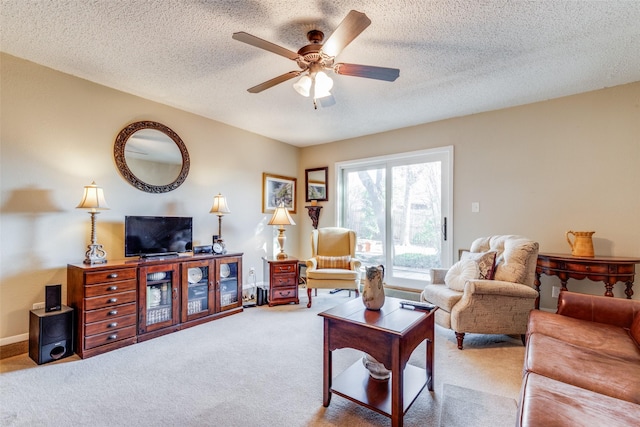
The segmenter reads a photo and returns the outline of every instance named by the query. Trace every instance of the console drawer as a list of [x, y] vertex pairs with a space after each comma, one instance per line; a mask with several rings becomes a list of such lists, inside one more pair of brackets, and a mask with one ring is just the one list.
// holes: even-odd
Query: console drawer
[[102, 271], [92, 272], [87, 272], [85, 275], [85, 284], [88, 285], [105, 282], [109, 282], [120, 281], [137, 278], [137, 272], [136, 268], [127, 268], [123, 269], [118, 269]]
[[115, 318], [99, 322], [88, 324], [85, 327], [85, 335], [89, 336], [107, 332], [115, 333], [124, 328], [128, 326], [136, 326], [136, 314], [131, 314], [129, 315]]
[[135, 303], [129, 303], [127, 304], [111, 307], [90, 311], [85, 312], [85, 316], [84, 323], [92, 323], [119, 317], [132, 314], [137, 314], [137, 309]]
[[85, 349], [89, 349], [113, 342], [128, 338], [135, 337], [136, 335], [136, 327], [137, 326], [133, 325], [128, 327], [114, 331], [93, 336], [85, 338]]
[[85, 310], [91, 310], [96, 309], [128, 303], [135, 302], [136, 300], [136, 291], [130, 291], [126, 292], [116, 293], [110, 295], [94, 297], [85, 299]]
[[85, 287], [85, 297], [90, 297], [108, 295], [119, 292], [130, 291], [135, 291], [137, 288], [135, 279], [125, 281], [106, 283], [101, 283]]

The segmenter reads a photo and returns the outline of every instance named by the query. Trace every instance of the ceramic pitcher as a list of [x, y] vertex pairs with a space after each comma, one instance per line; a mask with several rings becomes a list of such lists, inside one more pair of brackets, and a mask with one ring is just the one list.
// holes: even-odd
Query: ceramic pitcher
[[[566, 231], [566, 238], [568, 242], [571, 247], [571, 252], [573, 256], [588, 257], [594, 257], [594, 249], [593, 247], [592, 236], [596, 231]], [[572, 242], [569, 236], [570, 234], [574, 236], [574, 241]]]
[[363, 302], [366, 308], [370, 310], [379, 310], [384, 305], [385, 297], [383, 285], [384, 275], [384, 266], [380, 265], [378, 266], [374, 266], [366, 268], [366, 278], [362, 295]]

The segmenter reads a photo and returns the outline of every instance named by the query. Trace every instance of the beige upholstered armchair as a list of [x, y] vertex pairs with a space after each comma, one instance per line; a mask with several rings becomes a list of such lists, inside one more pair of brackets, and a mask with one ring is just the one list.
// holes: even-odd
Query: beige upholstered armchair
[[537, 308], [538, 292], [534, 289], [535, 271], [539, 244], [522, 236], [510, 235], [498, 235], [477, 239], [473, 242], [469, 252], [463, 252], [460, 261], [449, 269], [432, 269], [431, 274], [432, 283], [426, 286], [421, 295], [422, 300], [432, 303], [440, 308], [436, 313], [436, 324], [455, 331], [458, 347], [462, 350], [465, 333], [496, 334], [520, 334], [524, 344], [524, 338], [527, 328], [527, 321], [530, 310]]
[[356, 238], [356, 233], [350, 229], [335, 227], [329, 227], [312, 230], [311, 241], [312, 254], [310, 259], [306, 261], [307, 267], [306, 271], [308, 302], [307, 307], [311, 307], [312, 301], [311, 290], [319, 288], [341, 289], [356, 290], [356, 296], [360, 295], [358, 291], [360, 278], [359, 273], [361, 262], [355, 258]]

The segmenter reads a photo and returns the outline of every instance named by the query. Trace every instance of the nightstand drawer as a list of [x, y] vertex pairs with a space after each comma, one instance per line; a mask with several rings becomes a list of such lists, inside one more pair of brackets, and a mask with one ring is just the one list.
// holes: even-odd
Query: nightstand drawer
[[291, 274], [287, 275], [275, 275], [273, 276], [271, 286], [276, 287], [281, 287], [285, 286], [288, 287], [292, 286], [297, 285], [296, 275], [292, 275]]
[[293, 298], [297, 298], [297, 289], [295, 288], [279, 288], [277, 289], [272, 289], [272, 299], [276, 300], [279, 299]]
[[272, 264], [273, 274], [291, 273], [295, 273], [297, 266], [297, 261], [296, 263], [278, 264]]
[[136, 326], [136, 314], [132, 314], [130, 315], [124, 316], [86, 325], [85, 328], [85, 335], [89, 336], [107, 332], [115, 333], [119, 330], [124, 328], [128, 326]]
[[85, 312], [85, 316], [84, 323], [92, 323], [111, 319], [132, 314], [136, 314], [137, 312], [136, 303], [129, 303], [127, 304], [111, 307], [90, 311]]
[[85, 297], [103, 296], [110, 295], [114, 293], [129, 291], [134, 291], [137, 289], [136, 280], [132, 279], [127, 281], [107, 283], [101, 283], [85, 287]]
[[119, 269], [86, 273], [85, 281], [86, 285], [88, 285], [105, 282], [121, 281], [131, 279], [137, 279], [137, 272], [136, 268], [127, 268], [125, 269]]
[[102, 308], [136, 301], [136, 291], [129, 291], [109, 295], [90, 298], [85, 298], [85, 309], [90, 310]]
[[109, 332], [102, 334], [92, 336], [85, 339], [85, 349], [89, 349], [113, 342], [115, 342], [127, 338], [136, 337], [136, 326], [132, 324], [132, 326], [117, 330], [118, 331]]

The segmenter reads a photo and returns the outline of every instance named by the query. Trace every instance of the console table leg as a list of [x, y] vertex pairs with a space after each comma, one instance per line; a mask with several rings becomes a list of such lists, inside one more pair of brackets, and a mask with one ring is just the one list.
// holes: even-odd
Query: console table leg
[[626, 293], [627, 299], [632, 299], [632, 296], [634, 293], [632, 289], [633, 285], [633, 281], [627, 281], [626, 284], [625, 295]]
[[615, 296], [614, 295], [612, 291], [613, 287], [613, 284], [608, 282], [605, 282], [604, 281], [606, 290], [604, 296], [611, 297]]
[[325, 318], [324, 325], [324, 334], [323, 369], [323, 406], [328, 407], [330, 403], [331, 398], [332, 366], [332, 353], [329, 349], [329, 337], [330, 331], [329, 320]]

